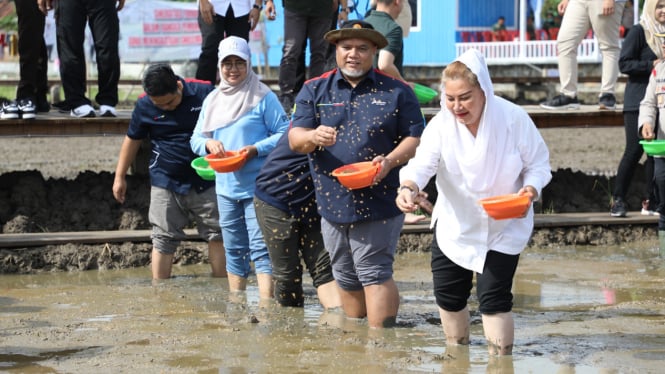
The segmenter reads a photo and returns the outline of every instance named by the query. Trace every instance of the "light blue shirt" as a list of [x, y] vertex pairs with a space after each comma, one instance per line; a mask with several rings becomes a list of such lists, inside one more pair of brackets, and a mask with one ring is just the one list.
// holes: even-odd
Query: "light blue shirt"
[[277, 97], [273, 92], [269, 92], [259, 103], [259, 104], [236, 121], [222, 128], [216, 129], [209, 137], [201, 131], [205, 119], [205, 115], [209, 102], [208, 97], [203, 103], [202, 109], [190, 141], [193, 152], [202, 156], [208, 154], [205, 145], [207, 140], [212, 139], [221, 141], [226, 150], [237, 150], [248, 145], [254, 145], [257, 149], [259, 155], [247, 161], [241, 169], [235, 172], [225, 173], [216, 173], [216, 194], [232, 199], [242, 199], [253, 198], [256, 178], [267, 156], [275, 147], [278, 140], [287, 129], [289, 125], [289, 121]]

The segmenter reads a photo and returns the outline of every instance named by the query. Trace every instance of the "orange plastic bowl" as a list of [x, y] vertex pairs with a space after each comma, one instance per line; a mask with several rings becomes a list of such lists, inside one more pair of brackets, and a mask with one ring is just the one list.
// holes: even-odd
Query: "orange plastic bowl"
[[375, 176], [380, 172], [380, 164], [373, 165], [371, 161], [366, 162], [361, 162], [345, 165], [334, 170], [331, 174], [338, 179], [341, 184], [350, 189], [358, 189], [367, 187], [371, 185]]
[[508, 195], [503, 195], [491, 197], [479, 200], [479, 202], [483, 207], [489, 216], [497, 220], [522, 217], [528, 209], [530, 202], [529, 195], [507, 194]]
[[239, 170], [244, 164], [246, 160], [247, 154], [246, 152], [230, 151], [226, 151], [224, 157], [220, 157], [215, 154], [210, 154], [204, 157], [212, 169], [216, 171], [221, 173], [232, 172]]

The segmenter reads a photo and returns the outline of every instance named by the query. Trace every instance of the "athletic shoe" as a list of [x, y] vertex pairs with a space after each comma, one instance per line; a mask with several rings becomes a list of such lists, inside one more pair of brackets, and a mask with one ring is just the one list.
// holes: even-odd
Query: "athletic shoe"
[[5, 119], [16, 119], [20, 118], [20, 111], [16, 102], [17, 101], [13, 101], [5, 100], [2, 104], [2, 113], [0, 114], [0, 118]]
[[18, 100], [18, 108], [23, 119], [34, 119], [36, 116], [36, 112], [37, 110], [35, 105], [31, 99], [22, 99]]
[[551, 99], [540, 104], [542, 108], [553, 110], [564, 109], [580, 109], [580, 103], [576, 97], [570, 97], [564, 94], [560, 94]]
[[627, 213], [627, 210], [624, 201], [621, 199], [623, 198], [615, 197], [611, 208], [610, 215], [613, 217], [626, 217]]
[[642, 203], [641, 215], [652, 216], [659, 216], [659, 214], [657, 211], [651, 210], [650, 209], [649, 204], [649, 200], [643, 200]]
[[599, 109], [614, 110], [616, 107], [616, 99], [614, 95], [610, 93], [605, 93], [600, 96], [599, 101]]
[[82, 118], [91, 117], [95, 117], [96, 115], [93, 107], [92, 106], [88, 104], [84, 104], [70, 111], [70, 115], [73, 117]]
[[51, 107], [48, 101], [44, 96], [43, 98], [37, 99], [36, 106], [37, 112], [40, 113], [47, 113], [50, 111]]
[[100, 116], [103, 117], [117, 117], [117, 112], [115, 108], [115, 107], [107, 105], [101, 105], [100, 108]]

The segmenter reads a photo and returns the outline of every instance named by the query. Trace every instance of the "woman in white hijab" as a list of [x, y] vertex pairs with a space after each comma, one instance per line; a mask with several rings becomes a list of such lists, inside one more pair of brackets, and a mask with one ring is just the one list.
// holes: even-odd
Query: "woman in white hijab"
[[218, 55], [221, 81], [219, 87], [210, 93], [203, 102], [199, 118], [189, 143], [196, 154], [224, 154], [226, 150], [247, 152], [247, 160], [240, 170], [228, 173], [216, 173], [216, 192], [223, 240], [225, 244], [229, 287], [232, 292], [245, 290], [250, 270], [250, 261], [254, 263], [261, 298], [273, 297], [272, 270], [268, 252], [254, 210], [253, 200], [256, 177], [266, 157], [275, 147], [280, 137], [288, 127], [288, 119], [276, 95], [258, 79], [251, 66], [250, 49], [244, 38], [230, 36], [220, 42]]
[[469, 312], [467, 304], [472, 287], [473, 273], [477, 274], [477, 291], [480, 310], [490, 355], [511, 355], [514, 336], [514, 325], [512, 315], [512, 283], [520, 253], [526, 246], [533, 228], [533, 208], [529, 207], [523, 218], [494, 220], [478, 204], [478, 199], [512, 193], [527, 194], [533, 202], [551, 178], [548, 149], [528, 114], [518, 106], [494, 95], [489, 73], [483, 57], [477, 50], [469, 50], [445, 68], [443, 75], [442, 109], [426, 126], [415, 156], [400, 172], [401, 185], [396, 202], [403, 212], [414, 212], [423, 196], [421, 191], [435, 174], [438, 196], [433, 210], [432, 222], [435, 232], [432, 248], [432, 265], [434, 292], [439, 309], [447, 345], [469, 344]]
[[[654, 68], [664, 60], [665, 32], [665, 0], [645, 0], [639, 23], [630, 28], [622, 44], [619, 60], [619, 71], [629, 77], [625, 86], [624, 95], [623, 112], [625, 135], [625, 143], [624, 152], [617, 169], [613, 193], [613, 201], [610, 212], [611, 217], [625, 217], [631, 204], [635, 208], [636, 203], [628, 204], [627, 198], [628, 191], [638, 164], [642, 158], [643, 150], [637, 129], [640, 106], [640, 101], [644, 98], [650, 75]], [[648, 155], [644, 164], [645, 176], [645, 190], [639, 191], [642, 204], [641, 214], [648, 215], [654, 215], [658, 202], [658, 194], [653, 187], [654, 175], [654, 158]]]

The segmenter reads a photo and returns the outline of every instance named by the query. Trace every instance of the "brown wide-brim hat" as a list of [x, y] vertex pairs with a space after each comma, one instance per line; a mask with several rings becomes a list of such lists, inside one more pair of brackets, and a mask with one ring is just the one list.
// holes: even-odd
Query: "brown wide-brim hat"
[[371, 24], [360, 20], [352, 20], [346, 22], [338, 29], [327, 32], [324, 37], [329, 43], [336, 44], [340, 40], [355, 38], [365, 39], [370, 41], [376, 45], [378, 49], [381, 49], [388, 45], [387, 39], [379, 32], [375, 30]]

